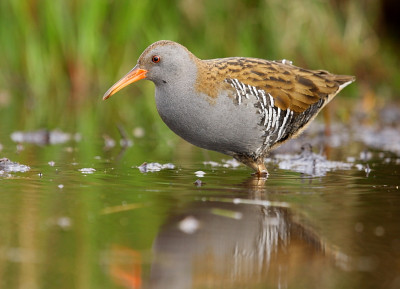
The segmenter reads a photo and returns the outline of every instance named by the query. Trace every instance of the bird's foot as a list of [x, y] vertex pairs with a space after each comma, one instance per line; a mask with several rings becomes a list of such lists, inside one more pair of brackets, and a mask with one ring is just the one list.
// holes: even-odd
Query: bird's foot
[[265, 166], [263, 162], [262, 164], [258, 164], [257, 167], [257, 168], [256, 172], [251, 175], [258, 176], [260, 178], [267, 178], [269, 175], [268, 171]]
[[252, 173], [252, 175], [260, 178], [267, 178], [269, 175], [268, 171], [264, 171], [262, 172], [258, 172]]

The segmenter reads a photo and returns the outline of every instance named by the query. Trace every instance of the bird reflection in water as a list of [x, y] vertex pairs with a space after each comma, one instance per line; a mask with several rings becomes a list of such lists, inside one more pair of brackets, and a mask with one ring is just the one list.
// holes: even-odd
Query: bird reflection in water
[[110, 249], [107, 256], [108, 271], [114, 283], [125, 288], [133, 289], [137, 289], [142, 288], [142, 258], [139, 252], [132, 249], [128, 247], [123, 246], [114, 244]]
[[[197, 203], [184, 214], [173, 217], [168, 223], [163, 226], [154, 243], [153, 250], [154, 258], [152, 262], [151, 278], [152, 288], [242, 288], [258, 284], [263, 284], [277, 288], [286, 288], [289, 281], [299, 278], [304, 274], [319, 272], [326, 262], [324, 244], [310, 227], [300, 223], [300, 217], [294, 216], [289, 208], [277, 206], [267, 201], [262, 205], [253, 200], [243, 200], [246, 204], [236, 199], [232, 203], [208, 201]], [[321, 281], [318, 274], [315, 274], [315, 283]]]
[[[130, 288], [250, 288], [261, 285], [270, 288], [290, 288], [306, 278], [313, 288], [323, 288], [327, 278], [335, 271], [331, 268], [346, 266], [337, 250], [327, 244], [317, 233], [312, 223], [288, 203], [265, 200], [264, 180], [254, 176], [241, 185], [248, 188], [248, 198], [211, 197], [194, 202], [188, 205], [183, 212], [172, 216], [160, 229], [153, 243], [152, 251], [150, 281], [148, 277], [140, 281], [140, 255], [127, 248], [125, 259], [131, 257], [131, 270], [126, 270], [120, 265], [115, 265], [116, 259], [112, 257], [109, 261], [110, 272], [117, 284]], [[117, 256], [118, 247], [113, 247], [111, 256]]]

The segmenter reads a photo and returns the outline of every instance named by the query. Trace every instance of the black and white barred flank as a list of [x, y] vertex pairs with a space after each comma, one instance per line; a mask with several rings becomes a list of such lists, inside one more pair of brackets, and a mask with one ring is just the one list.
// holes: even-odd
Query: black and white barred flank
[[301, 113], [295, 112], [289, 109], [283, 110], [276, 106], [272, 95], [265, 91], [254, 86], [244, 84], [236, 79], [226, 79], [225, 81], [236, 89], [235, 99], [238, 105], [242, 104], [244, 98], [248, 99], [255, 98], [256, 102], [254, 105], [261, 117], [260, 125], [265, 127], [265, 138], [264, 142], [265, 148], [270, 148], [277, 144], [281, 143], [288, 139], [292, 136], [310, 121], [323, 106], [325, 102], [325, 99], [321, 98], [318, 102], [310, 106], [308, 109]]

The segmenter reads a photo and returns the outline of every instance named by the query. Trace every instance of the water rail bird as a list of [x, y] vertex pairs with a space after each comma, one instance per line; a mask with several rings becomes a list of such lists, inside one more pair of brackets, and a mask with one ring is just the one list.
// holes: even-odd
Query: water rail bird
[[356, 79], [352, 76], [332, 74], [323, 70], [309, 70], [294, 66], [290, 60], [273, 61], [244, 57], [235, 57], [205, 60], [199, 59], [185, 47], [173, 41], [161, 40], [152, 44], [144, 50], [133, 69], [117, 82], [104, 94], [103, 99], [107, 99], [125, 86], [141, 79], [151, 80], [155, 85], [155, 101], [160, 117], [172, 131], [190, 143], [199, 147], [219, 152], [233, 157], [244, 164], [252, 168], [261, 176], [269, 173], [264, 164], [264, 156], [273, 148], [298, 135], [304, 130], [327, 103], [346, 86]]

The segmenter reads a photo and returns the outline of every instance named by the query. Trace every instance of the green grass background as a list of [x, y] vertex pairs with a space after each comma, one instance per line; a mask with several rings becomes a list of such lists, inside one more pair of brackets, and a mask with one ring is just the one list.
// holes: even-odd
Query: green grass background
[[106, 102], [101, 101], [102, 94], [117, 80], [134, 66], [139, 55], [150, 44], [161, 39], [173, 40], [182, 44], [202, 59], [235, 56], [248, 56], [269, 59], [291, 59], [295, 65], [311, 69], [325, 69], [334, 73], [357, 75], [357, 82], [342, 92], [341, 97], [361, 98], [368, 93], [381, 98], [398, 98], [400, 91], [400, 76], [398, 50], [389, 35], [380, 33], [381, 5], [379, 1], [257, 0], [246, 1], [232, 0], [219, 1], [211, 0], [137, 1], [85, 0], [56, 1], [49, 0], [12, 0], [0, 2], [0, 122], [11, 124], [17, 129], [29, 130], [44, 127], [50, 129], [56, 127], [101, 132], [110, 129], [117, 121], [127, 125], [149, 127], [156, 135], [164, 133], [165, 128], [157, 115], [153, 98], [154, 85], [146, 80], [130, 86]]

